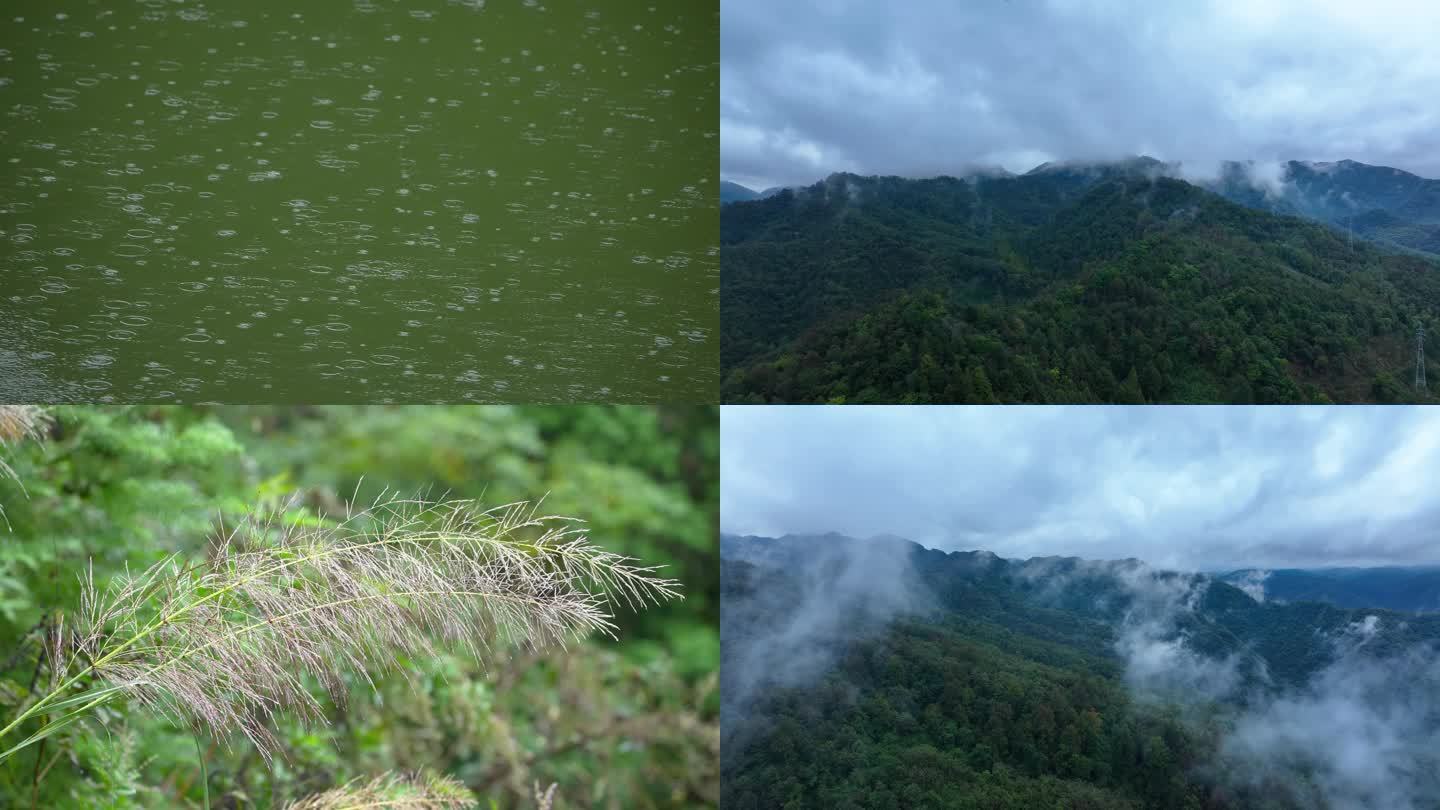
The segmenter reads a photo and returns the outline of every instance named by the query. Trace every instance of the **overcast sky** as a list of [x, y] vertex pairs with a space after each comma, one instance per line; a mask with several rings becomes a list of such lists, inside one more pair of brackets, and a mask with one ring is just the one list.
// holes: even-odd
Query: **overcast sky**
[[1115, 158], [1138, 154], [1201, 165], [1226, 160], [1359, 160], [1440, 178], [1440, 3], [1430, 0], [907, 0], [724, 0], [722, 7], [721, 177], [756, 188], [813, 182], [835, 171], [913, 176], [963, 174], [970, 165], [996, 165], [1021, 173], [1046, 160]]
[[837, 531], [861, 538], [890, 533], [945, 550], [987, 549], [1007, 558], [1062, 555], [1099, 559], [1138, 558], [1163, 567], [1202, 570], [1221, 568], [1434, 563], [1440, 554], [1440, 407], [1155, 407], [727, 406], [722, 409], [722, 532], [771, 536]]

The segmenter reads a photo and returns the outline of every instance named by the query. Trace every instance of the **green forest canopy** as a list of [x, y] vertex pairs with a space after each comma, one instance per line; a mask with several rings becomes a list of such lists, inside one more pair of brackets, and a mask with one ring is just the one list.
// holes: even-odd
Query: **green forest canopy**
[[837, 175], [808, 188], [722, 207], [722, 401], [740, 403], [1119, 402], [1398, 402], [1431, 400], [1412, 386], [1417, 326], [1426, 325], [1434, 365], [1440, 262], [1347, 239], [1321, 223], [1249, 209], [1179, 180], [1152, 177], [1122, 165], [1097, 174], [1056, 172], [1021, 177], [913, 180]]

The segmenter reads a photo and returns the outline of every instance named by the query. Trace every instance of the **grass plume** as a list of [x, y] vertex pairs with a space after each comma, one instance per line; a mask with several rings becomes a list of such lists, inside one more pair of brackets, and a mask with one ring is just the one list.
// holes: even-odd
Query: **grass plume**
[[475, 795], [458, 781], [445, 776], [424, 773], [409, 777], [389, 774], [377, 777], [366, 783], [356, 780], [350, 783], [287, 805], [285, 810], [354, 810], [384, 808], [391, 810], [460, 810], [474, 806], [476, 799]]
[[29, 439], [37, 441], [41, 440], [50, 423], [50, 418], [42, 406], [30, 405], [0, 405], [0, 447], [19, 441]]
[[[29, 440], [38, 442], [43, 440], [50, 423], [50, 417], [40, 406], [30, 405], [0, 405], [0, 449], [5, 449], [18, 442]], [[19, 481], [18, 476], [12, 467], [0, 456], [0, 476]]]
[[[0, 405], [0, 450], [4, 450], [13, 444], [26, 440], [43, 441], [51, 423], [50, 415], [41, 407], [34, 405]], [[8, 478], [19, 483], [23, 493], [24, 485], [15, 471], [0, 454], [0, 478]], [[0, 520], [6, 520], [4, 506], [0, 503]]]
[[[35, 714], [67, 710], [0, 756], [0, 761], [109, 700], [124, 696], [218, 737], [239, 731], [268, 759], [279, 746], [270, 729], [273, 715], [292, 710], [311, 721], [323, 720], [323, 708], [309, 687], [318, 682], [339, 702], [349, 690], [348, 676], [403, 669], [405, 660], [435, 655], [442, 649], [462, 647], [481, 660], [510, 643], [535, 649], [564, 644], [594, 632], [613, 634], [611, 607], [621, 602], [637, 609], [679, 596], [677, 583], [588, 541], [578, 520], [540, 515], [535, 505], [517, 503], [486, 510], [469, 501], [427, 502], [390, 497], [332, 523], [281, 511], [223, 531], [203, 562], [187, 565], [174, 555], [139, 573], [121, 576], [103, 589], [86, 580], [80, 615], [56, 643], [59, 684], [0, 731], [1, 739]], [[83, 681], [94, 681], [81, 696], [65, 697]]]

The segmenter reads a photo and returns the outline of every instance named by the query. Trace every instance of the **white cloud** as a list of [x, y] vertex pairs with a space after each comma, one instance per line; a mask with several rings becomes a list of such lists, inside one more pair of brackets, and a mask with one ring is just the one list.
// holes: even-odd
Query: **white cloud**
[[728, 406], [722, 409], [722, 528], [731, 532], [770, 535], [838, 531], [862, 538], [889, 532], [944, 549], [983, 548], [1011, 558], [1058, 554], [1106, 559], [1136, 557], [1156, 565], [1194, 569], [1270, 568], [1323, 564], [1400, 564], [1440, 561], [1440, 495], [1425, 473], [1440, 465], [1440, 410], [1420, 408], [1286, 408], [900, 407]]
[[1428, 103], [1440, 81], [1440, 4], [1393, 0], [1203, 0], [1160, 4], [1147, 0], [1023, 0], [965, 3], [918, 0], [909, 3], [729, 0], [722, 5], [722, 121], [725, 132], [754, 128], [813, 144], [818, 155], [846, 162], [819, 166], [779, 148], [756, 154], [722, 136], [722, 174], [775, 183], [809, 182], [835, 170], [901, 175], [955, 173], [976, 165], [1000, 165], [1021, 172], [1047, 159], [1095, 159], [1145, 153], [1170, 161], [1356, 159], [1440, 177], [1440, 108]]

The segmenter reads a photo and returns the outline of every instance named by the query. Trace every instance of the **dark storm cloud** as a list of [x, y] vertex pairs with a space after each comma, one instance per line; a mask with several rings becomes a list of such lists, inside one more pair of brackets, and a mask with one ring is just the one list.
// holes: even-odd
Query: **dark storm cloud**
[[1138, 557], [1158, 566], [1194, 568], [1440, 563], [1440, 409], [1411, 408], [1089, 407], [728, 407], [722, 410], [722, 530], [771, 536], [838, 531], [860, 537], [891, 533], [947, 550], [986, 549], [1008, 557], [1071, 555], [1103, 559]]
[[1359, 160], [1440, 178], [1440, 108], [1433, 104], [1440, 82], [1440, 4], [1397, 0], [1204, 0], [1159, 3], [1148, 0], [909, 0], [905, 3], [835, 0], [726, 0], [722, 5], [721, 176], [752, 186], [811, 182], [833, 171], [926, 176], [995, 164], [1019, 173], [1047, 160], [1115, 158], [1138, 154], [1185, 162], [1201, 175], [1220, 160]]

